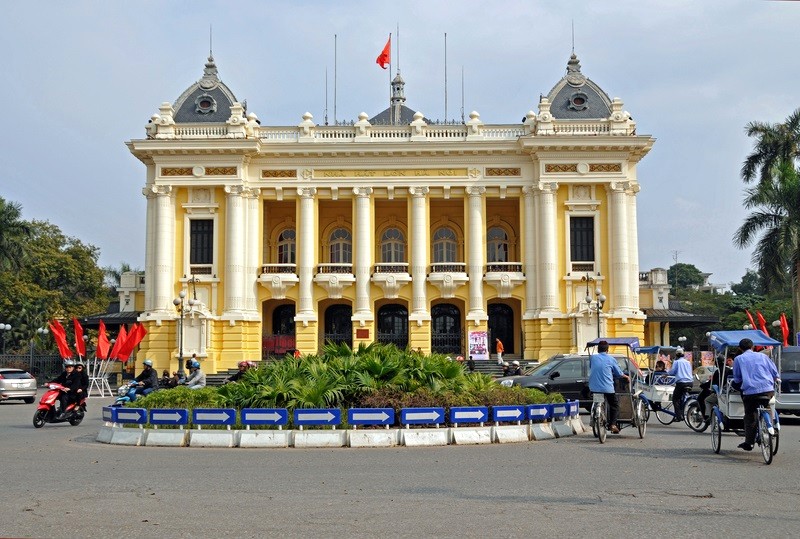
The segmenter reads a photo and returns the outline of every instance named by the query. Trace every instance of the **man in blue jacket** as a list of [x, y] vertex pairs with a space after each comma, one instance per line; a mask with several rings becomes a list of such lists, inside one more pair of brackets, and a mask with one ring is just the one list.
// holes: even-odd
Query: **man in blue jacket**
[[676, 356], [670, 369], [667, 374], [675, 377], [675, 387], [672, 398], [674, 412], [676, 421], [683, 421], [683, 410], [681, 405], [683, 397], [691, 388], [693, 384], [692, 366], [686, 358], [685, 360], [683, 349], [679, 347], [676, 351]]
[[619, 405], [617, 396], [614, 389], [614, 378], [624, 378], [630, 380], [629, 376], [623, 373], [618, 364], [615, 358], [608, 353], [609, 346], [607, 341], [599, 341], [597, 349], [597, 353], [590, 356], [589, 390], [593, 393], [603, 393], [605, 396], [609, 412], [610, 429], [612, 433], [619, 433], [619, 427], [617, 423], [619, 411]]
[[740, 341], [739, 346], [743, 352], [734, 359], [733, 372], [733, 383], [741, 385], [742, 399], [744, 406], [745, 441], [737, 447], [747, 451], [752, 451], [755, 441], [758, 405], [769, 406], [769, 401], [774, 395], [775, 384], [780, 381], [776, 366], [770, 358], [762, 353], [752, 351], [753, 344], [752, 340], [745, 338]]

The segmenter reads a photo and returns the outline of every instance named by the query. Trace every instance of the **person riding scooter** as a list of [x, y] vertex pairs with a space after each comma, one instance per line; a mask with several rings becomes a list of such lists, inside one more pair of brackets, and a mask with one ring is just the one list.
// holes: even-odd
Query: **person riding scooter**
[[156, 370], [152, 368], [153, 364], [152, 360], [146, 359], [143, 363], [144, 367], [143, 371], [135, 378], [127, 394], [130, 402], [136, 401], [136, 395], [147, 395], [159, 388], [159, 378]]
[[52, 382], [60, 384], [68, 389], [68, 391], [62, 391], [59, 395], [60, 411], [56, 418], [59, 420], [65, 419], [67, 407], [72, 403], [77, 402], [79, 396], [78, 391], [81, 387], [81, 377], [75, 373], [75, 362], [70, 359], [64, 360], [64, 371]]
[[200, 364], [198, 360], [193, 360], [190, 367], [190, 374], [183, 384], [187, 385], [191, 389], [203, 389], [206, 385], [206, 376], [200, 368]]

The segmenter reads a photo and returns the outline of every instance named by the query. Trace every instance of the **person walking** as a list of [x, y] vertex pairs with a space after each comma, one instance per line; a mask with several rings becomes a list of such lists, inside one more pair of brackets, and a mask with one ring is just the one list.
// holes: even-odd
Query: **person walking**
[[667, 374], [675, 377], [675, 387], [672, 398], [674, 412], [676, 421], [683, 421], [684, 417], [681, 403], [684, 395], [690, 390], [693, 384], [692, 371], [692, 367], [688, 360], [684, 358], [684, 352], [682, 348], [676, 349], [676, 356], [670, 369]]
[[597, 353], [590, 355], [589, 389], [593, 393], [604, 393], [608, 409], [608, 415], [611, 432], [617, 434], [620, 430], [617, 424], [619, 413], [619, 402], [614, 387], [614, 379], [623, 378], [630, 380], [629, 376], [623, 373], [614, 357], [607, 353], [609, 348], [608, 342], [603, 340], [598, 343]]
[[745, 338], [740, 341], [739, 347], [743, 352], [734, 359], [733, 370], [733, 383], [741, 387], [744, 415], [745, 441], [737, 446], [746, 451], [752, 451], [755, 442], [758, 405], [769, 407], [769, 402], [774, 396], [775, 384], [780, 382], [779, 374], [774, 363], [767, 355], [752, 350], [753, 344], [751, 339]]
[[498, 365], [503, 365], [503, 357], [504, 349], [502, 341], [498, 338], [496, 338], [495, 341], [496, 347], [497, 361]]
[[469, 357], [466, 363], [468, 368], [471, 373], [475, 371], [475, 362], [472, 355], [469, 355]]

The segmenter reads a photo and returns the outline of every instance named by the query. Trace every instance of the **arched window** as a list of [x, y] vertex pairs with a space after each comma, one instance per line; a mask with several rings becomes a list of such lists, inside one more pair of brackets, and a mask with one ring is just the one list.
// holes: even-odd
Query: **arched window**
[[401, 263], [405, 262], [405, 240], [402, 232], [397, 228], [388, 228], [383, 234], [381, 238], [381, 263]]
[[488, 230], [487, 237], [487, 260], [489, 263], [496, 262], [508, 262], [508, 237], [504, 229], [500, 227], [492, 227]]
[[282, 264], [294, 264], [296, 261], [296, 233], [294, 229], [286, 229], [278, 236], [277, 251], [277, 263]]
[[433, 238], [433, 263], [452, 263], [456, 262], [457, 252], [457, 237], [454, 231], [448, 227], [441, 227], [435, 231]]
[[343, 228], [338, 228], [331, 233], [329, 242], [330, 250], [330, 258], [329, 262], [334, 264], [339, 263], [348, 264], [352, 263], [352, 237], [349, 231]]

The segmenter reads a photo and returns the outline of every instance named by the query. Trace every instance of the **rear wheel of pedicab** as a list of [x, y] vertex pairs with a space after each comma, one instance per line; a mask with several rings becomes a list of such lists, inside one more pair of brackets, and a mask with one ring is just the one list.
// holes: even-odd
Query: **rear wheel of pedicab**
[[701, 433], [707, 429], [708, 423], [700, 410], [699, 401], [693, 400], [688, 403], [685, 409], [685, 421], [688, 427], [696, 432]]
[[669, 404], [663, 405], [657, 410], [655, 412], [656, 419], [663, 425], [668, 425], [672, 423], [675, 419], [675, 415], [673, 413], [673, 406], [672, 402], [667, 403]]
[[605, 442], [607, 435], [607, 425], [606, 408], [605, 404], [598, 404], [598, 413], [595, 422], [597, 424], [598, 434], [598, 438], [601, 444]]
[[640, 438], [644, 437], [646, 431], [648, 411], [644, 401], [639, 398], [636, 405], [636, 415], [637, 427]]
[[721, 445], [722, 427], [716, 414], [712, 410], [711, 431], [711, 438], [712, 448], [715, 453], [719, 454], [721, 449]]
[[590, 422], [592, 429], [593, 436], [596, 438], [599, 436], [598, 423], [597, 418], [598, 412], [597, 410], [598, 404], [594, 404], [591, 409], [590, 418]]
[[773, 450], [774, 446], [773, 436], [769, 433], [766, 418], [766, 412], [761, 411], [759, 414], [758, 426], [759, 432], [762, 457], [767, 465], [771, 464], [774, 454]]

